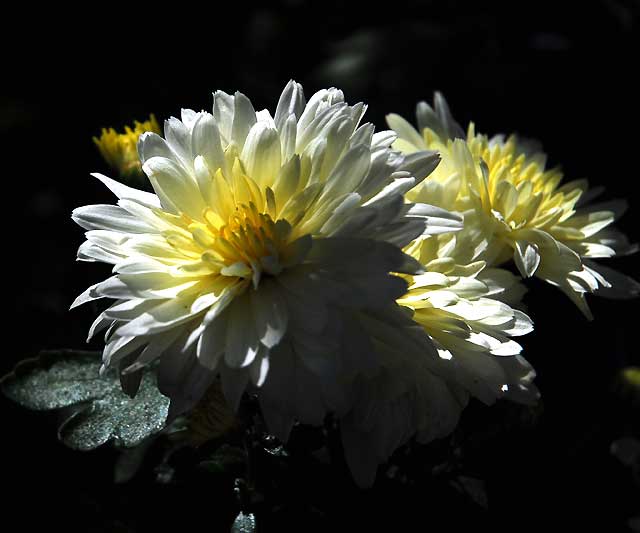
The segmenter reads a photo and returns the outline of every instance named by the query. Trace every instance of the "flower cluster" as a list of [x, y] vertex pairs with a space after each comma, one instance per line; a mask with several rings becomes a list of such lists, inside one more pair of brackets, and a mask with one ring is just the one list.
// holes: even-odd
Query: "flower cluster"
[[356, 481], [364, 487], [373, 483], [378, 465], [410, 438], [425, 442], [451, 434], [470, 397], [490, 405], [501, 397], [526, 404], [536, 402], [535, 373], [515, 338], [533, 331], [532, 320], [520, 309], [524, 288], [518, 276], [502, 267], [512, 258], [522, 278], [535, 275], [561, 288], [588, 314], [584, 296], [588, 292], [612, 294], [637, 293], [638, 284], [590, 261], [634, 250], [610, 225], [621, 211], [621, 205], [577, 209], [587, 194], [584, 182], [574, 182], [559, 188], [560, 171], [545, 169], [544, 156], [514, 138], [477, 136], [472, 124], [465, 137], [439, 94], [433, 109], [425, 103], [418, 104], [418, 132], [397, 114], [387, 117], [392, 131], [375, 132], [374, 125], [361, 122], [367, 106], [348, 104], [338, 89], [321, 90], [306, 100], [301, 86], [293, 81], [286, 85], [273, 115], [267, 110], [256, 111], [247, 96], [216, 91], [211, 112], [186, 110], [164, 123], [164, 137], [157, 131], [137, 132], [139, 161], [155, 193], [138, 190], [99, 174], [93, 174], [118, 198], [117, 205], [90, 205], [74, 210], [73, 219], [88, 232], [77, 258], [113, 264], [113, 275], [79, 295], [72, 307], [101, 298], [115, 299], [94, 321], [89, 337], [106, 330], [102, 369], [117, 368], [126, 392], [135, 396], [139, 373], [150, 364], [157, 369], [158, 387], [170, 400], [169, 419], [193, 410], [218, 379], [230, 408], [237, 409], [245, 390], [256, 393], [268, 430], [285, 442], [295, 422], [320, 426], [330, 413], [339, 421], [346, 458]]

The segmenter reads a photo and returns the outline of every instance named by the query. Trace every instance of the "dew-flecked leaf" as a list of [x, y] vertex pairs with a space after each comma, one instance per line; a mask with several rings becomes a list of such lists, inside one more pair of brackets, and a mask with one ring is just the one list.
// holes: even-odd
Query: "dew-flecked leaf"
[[50, 410], [74, 407], [59, 427], [59, 439], [73, 449], [90, 450], [112, 440], [119, 446], [128, 447], [136, 446], [150, 435], [158, 432], [164, 427], [169, 403], [169, 399], [161, 394], [157, 389], [155, 373], [151, 370], [144, 371], [137, 397], [131, 398], [123, 392], [116, 373], [99, 374], [101, 359], [99, 352], [67, 350], [43, 351], [38, 357], [21, 361], [12, 372], [0, 380], [0, 388], [7, 397], [24, 407], [34, 410]]

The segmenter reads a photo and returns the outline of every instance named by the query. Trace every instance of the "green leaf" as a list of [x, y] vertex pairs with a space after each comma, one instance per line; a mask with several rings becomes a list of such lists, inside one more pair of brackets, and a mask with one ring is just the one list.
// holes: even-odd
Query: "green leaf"
[[129, 447], [136, 446], [148, 436], [158, 432], [164, 427], [169, 403], [169, 399], [161, 394], [157, 389], [155, 373], [148, 370], [143, 373], [139, 390], [135, 398], [130, 398], [122, 390], [118, 376], [114, 372], [100, 376], [101, 357], [99, 352], [67, 350], [41, 352], [38, 357], [21, 361], [12, 372], [0, 380], [0, 388], [6, 396], [24, 407], [35, 410], [48, 410], [74, 407], [59, 427], [59, 437], [63, 443], [72, 448], [82, 450], [91, 450], [113, 439], [118, 446]]

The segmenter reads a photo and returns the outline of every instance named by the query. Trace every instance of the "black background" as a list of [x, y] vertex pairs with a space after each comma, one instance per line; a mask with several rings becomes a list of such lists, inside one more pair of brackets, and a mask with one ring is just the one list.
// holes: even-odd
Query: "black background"
[[[240, 90], [251, 98], [256, 109], [274, 108], [280, 92], [290, 77], [304, 84], [307, 96], [331, 84], [343, 89], [349, 102], [364, 101], [370, 106], [365, 118], [383, 129], [385, 113], [397, 112], [412, 120], [416, 100], [430, 99], [435, 88], [444, 92], [459, 122], [474, 120], [480, 132], [515, 132], [542, 140], [552, 165], [562, 164], [567, 180], [584, 177], [607, 188], [607, 198], [627, 197], [631, 209], [618, 225], [632, 238], [639, 239], [638, 162], [638, 3], [631, 0], [604, 0], [594, 2], [518, 3], [412, 2], [344, 7], [340, 2], [275, 2], [258, 9], [239, 4], [208, 14], [193, 9], [170, 13], [146, 5], [150, 18], [133, 20], [131, 10], [107, 4], [89, 12], [62, 13], [58, 6], [5, 18], [1, 110], [4, 285], [11, 295], [5, 302], [4, 347], [0, 370], [4, 374], [19, 360], [44, 348], [81, 347], [96, 309], [66, 310], [77, 294], [106, 275], [108, 267], [74, 262], [83, 231], [71, 222], [70, 211], [80, 205], [111, 202], [111, 195], [88, 175], [93, 171], [109, 172], [90, 139], [105, 126], [121, 127], [152, 112], [160, 119], [179, 114], [180, 108], [210, 109], [213, 89]], [[609, 453], [612, 441], [638, 432], [638, 411], [620, 391], [618, 375], [623, 367], [640, 364], [636, 341], [638, 302], [590, 299], [596, 320], [589, 324], [562, 294], [534, 280], [525, 299], [537, 331], [523, 340], [526, 355], [536, 368], [545, 408], [533, 430], [508, 432], [478, 453], [472, 464], [488, 486], [489, 510], [470, 513], [433, 492], [408, 491], [383, 482], [372, 492], [361, 493], [345, 477], [321, 477], [312, 490], [343, 498], [325, 518], [313, 517], [316, 530], [357, 522], [363, 530], [375, 524], [386, 530], [408, 526], [433, 531], [456, 530], [473, 525], [520, 531], [555, 526], [624, 532], [628, 518], [640, 512], [640, 495], [629, 471]], [[191, 489], [158, 487], [144, 480], [122, 487], [112, 485], [112, 449], [82, 454], [64, 449], [55, 439], [55, 424], [49, 417], [27, 412], [0, 398], [2, 417], [3, 519], [21, 521], [9, 531], [30, 531], [45, 525], [73, 531], [160, 531], [183, 525], [185, 530], [219, 531], [232, 512], [227, 489], [195, 481]], [[623, 258], [609, 263], [638, 278], [637, 258]], [[475, 405], [468, 414], [479, 426], [497, 416]], [[306, 522], [297, 524], [300, 531], [315, 530]], [[341, 511], [347, 522], [335, 521]]]

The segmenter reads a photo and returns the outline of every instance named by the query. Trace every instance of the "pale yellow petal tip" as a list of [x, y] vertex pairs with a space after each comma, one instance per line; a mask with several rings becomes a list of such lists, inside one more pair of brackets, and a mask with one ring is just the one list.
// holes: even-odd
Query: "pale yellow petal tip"
[[152, 113], [147, 121], [142, 122], [134, 121], [133, 127], [125, 126], [123, 133], [119, 133], [113, 128], [103, 128], [100, 137], [93, 137], [93, 140], [105, 160], [113, 169], [117, 170], [122, 177], [138, 177], [142, 176], [142, 168], [137, 149], [137, 143], [139, 138], [143, 133], [150, 132], [160, 134], [160, 127], [154, 115]]

